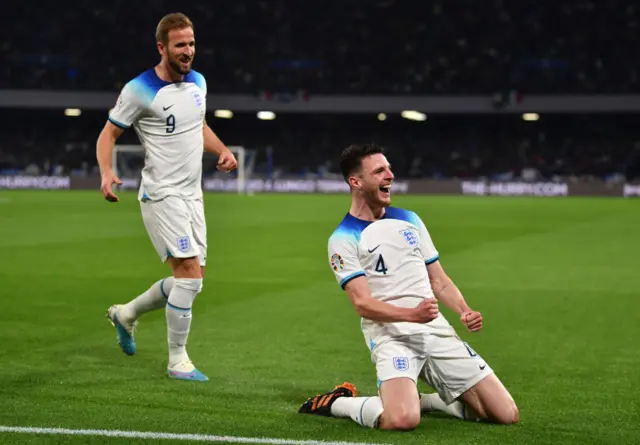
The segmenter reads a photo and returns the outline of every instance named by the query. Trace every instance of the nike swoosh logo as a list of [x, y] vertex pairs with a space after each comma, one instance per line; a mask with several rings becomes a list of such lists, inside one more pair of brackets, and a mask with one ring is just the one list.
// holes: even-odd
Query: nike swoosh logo
[[163, 110], [166, 111], [175, 105], [176, 104], [173, 104], [167, 107], [164, 107], [163, 105]]
[[381, 246], [379, 245], [377, 246], [372, 249], [368, 249], [369, 254], [370, 253], [372, 253], [379, 247]]
[[484, 370], [486, 368], [486, 364], [482, 365], [479, 365], [480, 370]]

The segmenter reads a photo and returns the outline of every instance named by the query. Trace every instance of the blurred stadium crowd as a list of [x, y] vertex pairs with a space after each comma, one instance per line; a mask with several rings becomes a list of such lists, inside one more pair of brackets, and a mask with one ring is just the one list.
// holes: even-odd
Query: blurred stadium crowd
[[[197, 51], [194, 68], [206, 75], [210, 94], [257, 94], [266, 91], [353, 95], [491, 95], [500, 91], [516, 90], [524, 94], [634, 94], [639, 89], [639, 5], [619, 0], [534, 1], [472, 0], [423, 2], [394, 0], [356, 1], [326, 1], [321, 7], [294, 0], [193, 1], [179, 7], [195, 21]], [[279, 171], [299, 176], [336, 171], [335, 159], [343, 145], [371, 140], [388, 146], [398, 177], [486, 177], [496, 179], [592, 179], [619, 180], [640, 178], [640, 136], [634, 114], [544, 114], [538, 122], [523, 122], [518, 115], [430, 115], [426, 122], [412, 122], [391, 116], [383, 122], [376, 120], [377, 109], [369, 114], [327, 114], [279, 115], [275, 121], [261, 122], [252, 114], [236, 114], [233, 120], [208, 119], [227, 144], [261, 149], [272, 146]], [[0, 47], [0, 89], [72, 90], [117, 92], [126, 81], [157, 62], [154, 33], [158, 18], [177, 7], [169, 1], [135, 2], [116, 0], [108, 3], [85, 2], [41, 3], [36, 9], [28, 2], [7, 1], [0, 19], [4, 34]], [[60, 110], [0, 109], [3, 127], [8, 128], [0, 142], [0, 174], [29, 169], [40, 173], [94, 171], [94, 143], [108, 112], [85, 112], [78, 118], [67, 118]], [[135, 143], [135, 135], [129, 131], [128, 141]]]
[[[326, 114], [280, 115], [274, 121], [260, 121], [252, 114], [236, 114], [233, 119], [217, 119], [210, 115], [206, 118], [228, 145], [239, 145], [260, 150], [255, 167], [255, 174], [264, 174], [267, 168], [264, 148], [273, 147], [275, 165], [280, 173], [304, 177], [338, 172], [337, 159], [342, 148], [349, 144], [374, 141], [387, 146], [396, 176], [408, 178], [485, 178], [495, 180], [563, 180], [578, 181], [601, 179], [609, 182], [640, 179], [640, 139], [636, 115], [545, 115], [537, 122], [524, 122], [519, 115], [463, 116], [437, 116], [422, 122], [407, 121], [398, 116], [390, 116], [382, 123], [373, 115], [342, 115]], [[0, 119], [13, 130], [0, 140], [0, 174], [17, 173], [31, 166], [29, 171], [34, 174], [72, 173], [85, 175], [95, 173], [95, 140], [106, 119], [106, 112], [86, 112], [76, 118], [68, 118], [58, 111], [9, 110], [0, 112]], [[136, 144], [138, 140], [131, 129], [118, 142]], [[213, 175], [217, 170], [210, 164], [204, 175]]]
[[[314, 6], [295, 0], [265, 0], [201, 1], [182, 3], [179, 8], [194, 19], [197, 43], [196, 68], [208, 76], [210, 92], [251, 93], [260, 90], [305, 89], [313, 94], [328, 93], [363, 94], [475, 94], [510, 89], [531, 93], [622, 93], [638, 91], [640, 59], [633, 56], [640, 45], [640, 4], [621, 0], [536, 1], [530, 0], [445, 1], [359, 0], [326, 1]], [[0, 87], [20, 88], [81, 89], [116, 90], [144, 67], [156, 63], [154, 32], [159, 17], [176, 8], [175, 2], [161, 1], [88, 2], [42, 3], [35, 9], [29, 2], [11, 1], [3, 4], [1, 58], [10, 62], [0, 65]], [[29, 27], [25, 25], [19, 17], [28, 18]]]

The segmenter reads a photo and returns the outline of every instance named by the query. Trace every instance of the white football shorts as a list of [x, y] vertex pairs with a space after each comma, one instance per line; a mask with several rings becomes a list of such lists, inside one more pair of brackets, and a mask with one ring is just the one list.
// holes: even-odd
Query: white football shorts
[[435, 389], [446, 404], [450, 404], [484, 378], [494, 372], [487, 363], [470, 347], [457, 336], [443, 336], [432, 334], [415, 334], [402, 337], [396, 337], [384, 340], [381, 344], [374, 344], [371, 353], [372, 361], [375, 365], [378, 379], [378, 387], [383, 382], [394, 378], [407, 377], [417, 383], [419, 377], [434, 389]]
[[163, 263], [170, 257], [181, 258], [198, 257], [201, 267], [206, 265], [207, 238], [203, 199], [187, 200], [174, 196], [168, 196], [161, 200], [140, 202], [143, 221], [152, 243]]

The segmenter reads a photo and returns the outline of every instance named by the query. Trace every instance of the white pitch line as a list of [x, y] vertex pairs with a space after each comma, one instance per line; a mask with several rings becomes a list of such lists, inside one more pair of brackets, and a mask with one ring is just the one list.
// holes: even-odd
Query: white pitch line
[[126, 431], [116, 430], [78, 429], [56, 428], [30, 427], [0, 426], [0, 433], [23, 433], [45, 435], [59, 435], [92, 436], [142, 439], [169, 440], [178, 440], [200, 442], [252, 443], [261, 444], [288, 445], [388, 445], [390, 444], [337, 441], [298, 440], [290, 439], [268, 438], [259, 438], [197, 434], [183, 434], [159, 432]]

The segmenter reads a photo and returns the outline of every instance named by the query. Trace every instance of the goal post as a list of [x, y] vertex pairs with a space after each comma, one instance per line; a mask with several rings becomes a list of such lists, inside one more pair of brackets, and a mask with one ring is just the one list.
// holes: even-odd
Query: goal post
[[[145, 156], [144, 146], [137, 144], [115, 144], [112, 155], [112, 168], [114, 172], [124, 182], [124, 178], [139, 180]], [[238, 165], [236, 173], [237, 177], [237, 192], [241, 194], [247, 193], [247, 183], [255, 162], [254, 150], [248, 150], [241, 146], [229, 146], [229, 148], [237, 159]], [[203, 156], [203, 176], [206, 177], [210, 174], [218, 174], [213, 161], [218, 158], [211, 153], [205, 152]]]

